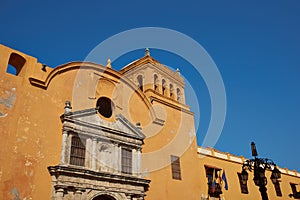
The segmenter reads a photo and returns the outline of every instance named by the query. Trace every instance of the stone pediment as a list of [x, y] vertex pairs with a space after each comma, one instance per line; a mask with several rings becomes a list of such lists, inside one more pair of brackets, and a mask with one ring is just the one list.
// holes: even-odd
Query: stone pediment
[[65, 126], [67, 126], [72, 129], [77, 130], [93, 130], [92, 132], [94, 133], [103, 131], [121, 135], [141, 140], [145, 139], [145, 135], [142, 132], [141, 128], [132, 124], [132, 123], [121, 114], [117, 114], [115, 117], [115, 122], [110, 122], [103, 119], [97, 114], [96, 108], [91, 108], [93, 109], [88, 109], [66, 113], [61, 116], [61, 119]]

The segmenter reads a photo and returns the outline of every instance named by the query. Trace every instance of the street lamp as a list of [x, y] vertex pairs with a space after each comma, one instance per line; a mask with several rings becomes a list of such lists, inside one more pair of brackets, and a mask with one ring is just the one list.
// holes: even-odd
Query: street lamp
[[252, 142], [251, 145], [252, 155], [255, 159], [249, 159], [244, 162], [242, 169], [241, 177], [241, 181], [246, 184], [248, 179], [248, 174], [247, 169], [251, 172], [253, 171], [254, 172], [254, 176], [253, 180], [256, 186], [258, 186], [261, 194], [262, 200], [268, 200], [267, 189], [266, 187], [267, 183], [267, 179], [265, 176], [265, 171], [268, 170], [272, 171], [271, 177], [270, 177], [272, 181], [274, 184], [278, 182], [279, 181], [277, 180], [281, 178], [281, 174], [280, 172], [277, 168], [275, 163], [271, 160], [267, 158], [259, 158], [257, 157], [258, 155], [256, 147], [254, 142]]

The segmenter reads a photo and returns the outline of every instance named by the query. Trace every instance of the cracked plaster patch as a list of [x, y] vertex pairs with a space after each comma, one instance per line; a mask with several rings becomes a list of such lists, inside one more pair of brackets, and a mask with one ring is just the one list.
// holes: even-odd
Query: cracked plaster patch
[[13, 195], [14, 195], [14, 200], [20, 200], [19, 193], [18, 189], [16, 187], [12, 189], [10, 193]]
[[8, 91], [5, 91], [5, 92], [7, 96], [8, 97], [2, 97], [0, 100], [0, 104], [2, 104], [6, 107], [8, 108], [12, 108], [14, 104], [15, 98], [16, 100], [16, 95]]

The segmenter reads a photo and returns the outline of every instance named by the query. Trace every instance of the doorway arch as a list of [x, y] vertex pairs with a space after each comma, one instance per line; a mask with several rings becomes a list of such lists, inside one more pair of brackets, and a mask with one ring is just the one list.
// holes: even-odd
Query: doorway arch
[[95, 197], [91, 200], [117, 200], [115, 198], [108, 195], [100, 195]]

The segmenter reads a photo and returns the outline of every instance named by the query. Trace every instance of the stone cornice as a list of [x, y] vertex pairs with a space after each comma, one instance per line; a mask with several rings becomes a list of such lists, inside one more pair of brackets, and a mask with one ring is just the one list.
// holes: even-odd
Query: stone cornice
[[147, 95], [150, 100], [151, 104], [154, 101], [158, 102], [170, 107], [174, 108], [174, 109], [182, 111], [189, 114], [193, 115], [194, 113], [190, 111], [189, 106], [180, 103], [168, 97], [166, 97], [156, 92], [152, 89], [146, 89], [148, 90], [144, 91]]
[[95, 171], [83, 168], [84, 167], [71, 166], [67, 166], [57, 165], [55, 166], [48, 166], [48, 170], [51, 176], [60, 177], [58, 176], [77, 177], [92, 180], [100, 180], [118, 183], [130, 184], [135, 185], [140, 185], [144, 186], [145, 190], [147, 190], [149, 186], [150, 180], [139, 178], [132, 175], [122, 174], [115, 174]]

